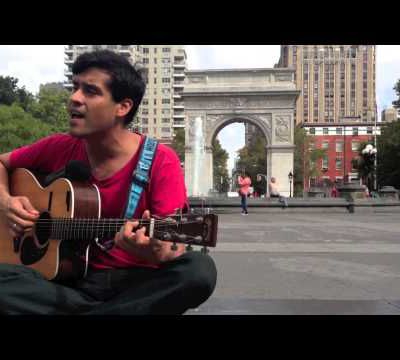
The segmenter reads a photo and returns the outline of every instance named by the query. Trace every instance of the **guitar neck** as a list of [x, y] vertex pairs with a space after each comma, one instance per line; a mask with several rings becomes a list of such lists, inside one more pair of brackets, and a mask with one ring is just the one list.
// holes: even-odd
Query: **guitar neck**
[[[181, 243], [198, 245], [215, 247], [216, 243], [217, 222], [218, 222], [217, 216], [213, 214], [209, 214], [202, 216], [194, 215], [178, 216], [174, 216], [162, 219], [132, 219], [129, 221], [139, 221], [138, 228], [145, 227], [147, 236], [155, 237], [160, 240]], [[88, 240], [97, 238], [102, 239], [110, 239], [114, 237], [116, 233], [120, 231], [121, 227], [126, 223], [127, 219], [67, 218], [41, 218], [36, 224], [36, 232], [46, 238], [75, 240], [84, 239]]]
[[[51, 226], [50, 231], [51, 237], [61, 239], [66, 239], [81, 238], [85, 239], [94, 238], [109, 238], [114, 237], [116, 233], [120, 231], [121, 227], [126, 223], [127, 219], [97, 219], [93, 218], [87, 219], [72, 219], [68, 218], [64, 219], [54, 218], [51, 221]], [[137, 219], [139, 220], [134, 219], [130, 221], [139, 221], [138, 229], [144, 226], [147, 228], [149, 224], [149, 220]]]

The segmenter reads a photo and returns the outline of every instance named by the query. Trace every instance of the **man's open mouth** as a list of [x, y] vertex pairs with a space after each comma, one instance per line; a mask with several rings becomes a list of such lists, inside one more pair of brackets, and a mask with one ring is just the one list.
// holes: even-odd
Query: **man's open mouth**
[[71, 119], [82, 119], [84, 118], [84, 114], [78, 111], [72, 110], [70, 111]]

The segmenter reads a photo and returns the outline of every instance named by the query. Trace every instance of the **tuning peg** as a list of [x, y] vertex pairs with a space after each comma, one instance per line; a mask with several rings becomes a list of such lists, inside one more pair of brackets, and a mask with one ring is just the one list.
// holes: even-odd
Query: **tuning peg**
[[178, 248], [175, 242], [171, 245], [171, 250], [174, 251], [176, 251]]
[[193, 251], [193, 248], [190, 244], [186, 246], [186, 251]]
[[208, 248], [205, 246], [201, 248], [201, 253], [206, 254], [210, 253], [209, 252]]

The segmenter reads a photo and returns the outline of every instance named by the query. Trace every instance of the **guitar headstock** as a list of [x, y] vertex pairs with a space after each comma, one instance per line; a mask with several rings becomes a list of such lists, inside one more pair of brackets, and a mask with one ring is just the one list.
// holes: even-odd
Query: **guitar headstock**
[[183, 214], [181, 215], [175, 215], [165, 218], [155, 220], [153, 236], [158, 239], [163, 241], [167, 241], [175, 243], [181, 243], [189, 245], [196, 245], [208, 247], [216, 247], [217, 238], [218, 216], [214, 214], [201, 215], [191, 214]]

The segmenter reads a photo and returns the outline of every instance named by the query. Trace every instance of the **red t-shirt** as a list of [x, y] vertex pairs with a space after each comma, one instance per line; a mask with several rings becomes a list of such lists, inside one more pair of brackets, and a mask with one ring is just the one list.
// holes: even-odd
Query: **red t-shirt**
[[[154, 158], [150, 175], [150, 183], [144, 190], [134, 215], [135, 219], [140, 218], [145, 210], [150, 210], [151, 215], [166, 216], [174, 213], [176, 209], [184, 209], [187, 205], [187, 198], [183, 175], [178, 156], [172, 149], [165, 145], [159, 144]], [[71, 160], [83, 161], [89, 166], [84, 140], [65, 134], [55, 134], [42, 139], [33, 144], [21, 147], [11, 152], [10, 164], [11, 168], [25, 168], [50, 173], [62, 169]], [[92, 175], [90, 182], [96, 185], [100, 191], [101, 203], [101, 218], [123, 218], [131, 182], [132, 175], [139, 159], [139, 150], [123, 168], [109, 177], [100, 181]], [[107, 252], [102, 251], [98, 246], [93, 246], [91, 250], [92, 255], [89, 262], [92, 267], [100, 269], [121, 268], [136, 266], [143, 266], [158, 267], [140, 259], [120, 248], [116, 247]], [[143, 144], [144, 136], [141, 136], [141, 147]]]

